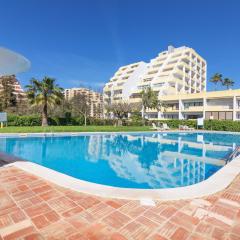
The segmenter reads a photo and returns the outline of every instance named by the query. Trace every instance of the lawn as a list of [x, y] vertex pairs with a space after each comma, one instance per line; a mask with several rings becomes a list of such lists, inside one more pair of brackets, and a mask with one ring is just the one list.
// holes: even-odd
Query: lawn
[[5, 127], [1, 129], [0, 128], [0, 133], [30, 133], [51, 132], [118, 132], [125, 131], [129, 132], [134, 131], [150, 131], [152, 127], [146, 126], [116, 126], [118, 127], [112, 126], [54, 126], [44, 127], [38, 126], [18, 127], [14, 127], [10, 126], [12, 127]]

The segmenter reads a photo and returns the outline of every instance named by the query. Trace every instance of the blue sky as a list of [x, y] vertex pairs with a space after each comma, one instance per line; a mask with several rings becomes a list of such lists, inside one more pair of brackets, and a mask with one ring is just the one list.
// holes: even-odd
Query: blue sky
[[[189, 0], [173, 0], [169, 1], [155, 0], [19, 0], [0, 0], [0, 45], [16, 51], [27, 57], [32, 63], [31, 70], [18, 76], [23, 86], [28, 83], [31, 77], [41, 78], [46, 75], [56, 78], [59, 84], [64, 87], [90, 86], [99, 90], [109, 79], [120, 66], [141, 60], [148, 61], [152, 58], [156, 57], [158, 53], [166, 49], [168, 45], [180, 46], [185, 45], [193, 48], [208, 61], [208, 79], [214, 72], [220, 72], [225, 76], [231, 78], [236, 82], [235, 87], [240, 87], [239, 75], [240, 71], [240, 0], [203, 0], [199, 1]], [[213, 89], [212, 84], [208, 84], [208, 91]]]

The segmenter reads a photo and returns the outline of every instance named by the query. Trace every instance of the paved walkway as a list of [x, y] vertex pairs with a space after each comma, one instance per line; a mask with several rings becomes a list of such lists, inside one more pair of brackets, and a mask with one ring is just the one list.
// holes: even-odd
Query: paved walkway
[[123, 240], [128, 239], [151, 240], [163, 240], [167, 239], [178, 240], [192, 240], [215, 239], [236, 240], [240, 240], [240, 176], [233, 182], [229, 188], [224, 191], [214, 195], [201, 199], [162, 202], [158, 201], [155, 207], [143, 206], [137, 201], [121, 200], [102, 198], [72, 191], [55, 185], [14, 167], [5, 167], [0, 169], [0, 239], [6, 240], [15, 239], [19, 239], [32, 240], [36, 239], [97, 240]]

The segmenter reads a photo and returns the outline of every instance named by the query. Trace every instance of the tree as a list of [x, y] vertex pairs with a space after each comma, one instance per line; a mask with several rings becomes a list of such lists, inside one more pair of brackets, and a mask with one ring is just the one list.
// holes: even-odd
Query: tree
[[90, 116], [91, 106], [91, 102], [89, 97], [85, 94], [76, 94], [70, 101], [70, 105], [71, 103], [73, 115], [79, 115], [79, 114], [84, 116], [84, 124], [86, 127], [87, 123], [87, 117]]
[[30, 84], [26, 86], [27, 90], [27, 96], [32, 107], [33, 106], [40, 106], [41, 108], [42, 122], [42, 126], [48, 126], [48, 108], [53, 107], [56, 105], [60, 105], [62, 100], [64, 97], [63, 93], [63, 89], [56, 84], [54, 78], [46, 77], [44, 77], [42, 81], [35, 79], [36, 78], [31, 79]]
[[227, 87], [228, 91], [230, 86], [231, 88], [234, 84], [234, 81], [228, 78], [224, 78], [223, 83], [222, 81], [222, 85]]
[[126, 102], [117, 102], [110, 104], [105, 107], [108, 113], [113, 113], [114, 117], [118, 119], [118, 125], [121, 125], [123, 119], [128, 117], [128, 113], [129, 113], [133, 110], [132, 105]]
[[64, 98], [61, 102], [61, 104], [56, 106], [55, 107], [50, 109], [49, 114], [52, 117], [69, 118], [71, 115], [71, 111], [72, 107], [69, 101], [65, 99]]
[[142, 104], [142, 117], [145, 125], [145, 113], [147, 109], [157, 109], [158, 111], [162, 108], [163, 104], [162, 103], [158, 98], [158, 97], [157, 93], [152, 90], [151, 87], [147, 87], [146, 89], [142, 90], [141, 94]]
[[14, 95], [14, 91], [13, 84], [14, 84], [13, 80], [13, 76], [4, 76], [0, 78], [1, 91], [0, 92], [0, 111], [3, 111], [9, 108], [10, 107], [15, 107], [17, 104], [17, 99], [15, 93]]
[[211, 77], [210, 82], [213, 82], [211, 83], [215, 84], [215, 91], [218, 83], [223, 81], [222, 78], [222, 74], [216, 73]]

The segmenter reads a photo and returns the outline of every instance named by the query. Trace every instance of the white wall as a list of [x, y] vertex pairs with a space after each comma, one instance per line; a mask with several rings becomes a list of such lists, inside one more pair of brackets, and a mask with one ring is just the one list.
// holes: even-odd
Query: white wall
[[134, 72], [129, 78], [123, 86], [122, 93], [123, 100], [125, 100], [129, 99], [130, 95], [135, 91], [136, 91], [138, 86], [141, 81], [141, 80], [140, 76], [144, 74], [147, 70], [147, 66], [148, 64], [144, 62], [141, 62]]

